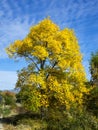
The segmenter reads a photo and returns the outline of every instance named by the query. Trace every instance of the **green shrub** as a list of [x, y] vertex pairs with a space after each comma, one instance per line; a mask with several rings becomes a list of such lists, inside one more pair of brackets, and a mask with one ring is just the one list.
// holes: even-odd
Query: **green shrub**
[[53, 113], [55, 118], [53, 118], [53, 116], [49, 119], [47, 123], [48, 123], [48, 125], [47, 130], [98, 130], [98, 119], [90, 113], [89, 113], [85, 111], [81, 111], [77, 109], [75, 110], [73, 110], [62, 112], [60, 116], [60, 113], [58, 116], [56, 115], [60, 112], [56, 112], [56, 111]]
[[41, 120], [37, 119], [35, 120], [30, 118], [28, 119], [23, 118], [25, 119], [23, 119], [19, 121], [18, 120], [18, 125], [20, 125], [20, 124], [29, 126], [33, 129], [31, 130], [46, 130], [47, 128], [47, 126], [46, 121]]

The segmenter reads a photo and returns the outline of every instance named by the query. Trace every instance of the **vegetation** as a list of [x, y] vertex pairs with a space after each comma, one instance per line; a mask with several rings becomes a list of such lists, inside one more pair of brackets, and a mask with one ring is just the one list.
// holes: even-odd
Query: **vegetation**
[[15, 93], [8, 91], [1, 91], [0, 94], [0, 113], [3, 117], [7, 116], [11, 113], [11, 109], [15, 107], [16, 105], [16, 98]]
[[88, 91], [84, 84], [85, 80], [86, 82], [84, 69], [81, 62], [82, 62], [82, 57], [79, 48], [78, 42], [73, 31], [74, 30], [66, 29], [60, 30], [60, 28], [49, 19], [44, 19], [44, 20], [39, 23], [39, 24], [32, 27], [29, 34], [28, 33], [27, 37], [22, 40], [17, 40], [7, 48], [7, 52], [10, 57], [14, 57], [15, 58], [19, 57], [23, 57], [30, 62], [30, 63], [27, 68], [22, 69], [19, 73], [18, 76], [17, 86], [15, 87], [19, 87], [23, 103], [25, 107], [29, 110], [33, 111], [38, 110], [41, 108], [45, 109], [53, 107], [58, 107], [59, 105], [64, 107], [69, 110], [71, 104], [76, 104], [81, 105], [83, 101], [83, 97], [84, 93], [88, 93]]
[[90, 85], [94, 86], [93, 87], [93, 88], [90, 92], [89, 98], [87, 99], [89, 99], [88, 102], [88, 110], [92, 112], [92, 113], [98, 117], [98, 52], [96, 52], [96, 53], [91, 55], [90, 66], [91, 78]]
[[15, 93], [8, 91], [3, 91], [2, 94], [3, 100], [4, 98], [5, 105], [9, 105], [14, 106], [15, 104], [16, 98]]
[[[85, 75], [85, 71], [82, 64], [82, 57], [77, 39], [73, 30], [66, 28], [62, 30], [54, 23], [48, 18], [47, 18], [31, 28], [29, 34], [22, 40], [17, 40], [9, 46], [6, 50], [10, 58], [24, 58], [28, 63], [28, 67], [24, 68], [18, 72], [18, 79], [16, 84], [16, 88], [19, 88], [20, 92], [16, 95], [18, 103], [22, 104], [21, 108], [25, 110], [23, 114], [15, 115], [17, 116], [7, 118], [3, 120], [4, 122], [8, 121], [16, 127], [9, 126], [13, 129], [19, 130], [19, 128], [23, 129], [26, 125], [28, 130], [34, 129], [39, 130], [92, 130], [98, 130], [98, 111], [95, 111], [96, 106], [98, 108], [97, 104], [98, 90], [96, 86], [96, 81], [98, 78], [98, 71], [94, 71], [98, 69], [98, 53], [92, 55], [90, 63], [90, 72], [91, 70], [93, 88], [91, 82], [87, 82]], [[9, 102], [10, 98], [7, 98], [7, 104], [10, 105]], [[17, 110], [20, 106], [15, 106]], [[92, 100], [94, 101], [92, 104]]]
[[92, 54], [90, 64], [91, 79], [92, 85], [98, 86], [98, 52], [94, 53], [96, 54]]

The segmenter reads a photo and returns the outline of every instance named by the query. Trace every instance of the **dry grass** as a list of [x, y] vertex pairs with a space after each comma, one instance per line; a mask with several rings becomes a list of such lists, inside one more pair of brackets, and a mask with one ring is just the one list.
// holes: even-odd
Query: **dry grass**
[[11, 125], [6, 125], [8, 124], [4, 125], [4, 130], [34, 130], [30, 128], [32, 127], [25, 125], [21, 125], [23, 124], [16, 126], [14, 126], [10, 124]]
[[4, 130], [46, 130], [47, 126], [47, 125], [46, 121], [40, 119], [38, 115], [30, 114], [31, 113], [26, 113], [24, 114], [20, 114], [9, 117], [3, 118], [2, 122], [4, 127]]
[[[22, 121], [23, 122], [23, 124], [20, 124], [15, 126], [11, 124], [4, 124], [4, 130], [45, 130], [47, 126], [47, 124], [43, 122], [36, 120], [34, 121], [33, 119], [32, 121], [29, 120], [28, 122], [28, 124], [26, 123], [26, 124], [24, 124], [25, 122]], [[33, 123], [31, 124], [31, 122]], [[29, 121], [31, 121], [29, 122]], [[26, 120], [26, 119], [25, 119]]]

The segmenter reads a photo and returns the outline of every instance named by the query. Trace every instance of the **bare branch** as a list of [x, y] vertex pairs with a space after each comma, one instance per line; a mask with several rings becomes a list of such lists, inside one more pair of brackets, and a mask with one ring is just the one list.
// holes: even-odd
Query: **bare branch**
[[26, 55], [27, 58], [30, 59], [38, 70], [39, 72], [40, 70], [38, 66], [34, 61], [32, 57], [31, 59], [31, 57]]

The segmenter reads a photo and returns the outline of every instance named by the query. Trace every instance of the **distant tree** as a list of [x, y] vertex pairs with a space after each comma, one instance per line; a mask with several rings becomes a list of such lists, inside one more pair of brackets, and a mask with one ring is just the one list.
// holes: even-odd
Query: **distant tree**
[[98, 52], [97, 52], [91, 55], [90, 63], [90, 66], [91, 80], [89, 84], [93, 86], [93, 88], [90, 92], [90, 94], [88, 98], [87, 105], [88, 103], [88, 110], [95, 114], [97, 117], [98, 115]]
[[2, 101], [2, 91], [0, 91], [0, 104]]
[[14, 58], [20, 57], [20, 58], [24, 57], [26, 61], [29, 61], [29, 66], [28, 64], [27, 68], [23, 68], [18, 74], [18, 79], [16, 87], [20, 87], [20, 91], [21, 99], [25, 107], [31, 111], [38, 110], [41, 108], [45, 109], [54, 108], [54, 110], [60, 106], [65, 109], [70, 109], [71, 105], [75, 106], [76, 104], [81, 107], [81, 106], [83, 102], [83, 97], [84, 93], [88, 93], [88, 91], [84, 84], [85, 80], [86, 82], [84, 67], [83, 69], [82, 62], [82, 56], [80, 52], [80, 48], [78, 44], [78, 42], [73, 30], [67, 28], [62, 30], [48, 18], [47, 18], [31, 28], [29, 34], [22, 40], [17, 40], [6, 49], [9, 56], [9, 57]]
[[8, 91], [3, 91], [2, 94], [5, 104], [6, 105], [15, 105], [16, 101], [15, 93]]
[[91, 77], [91, 81], [93, 85], [98, 86], [98, 52], [94, 53], [96, 54], [92, 54], [90, 62], [90, 69]]

